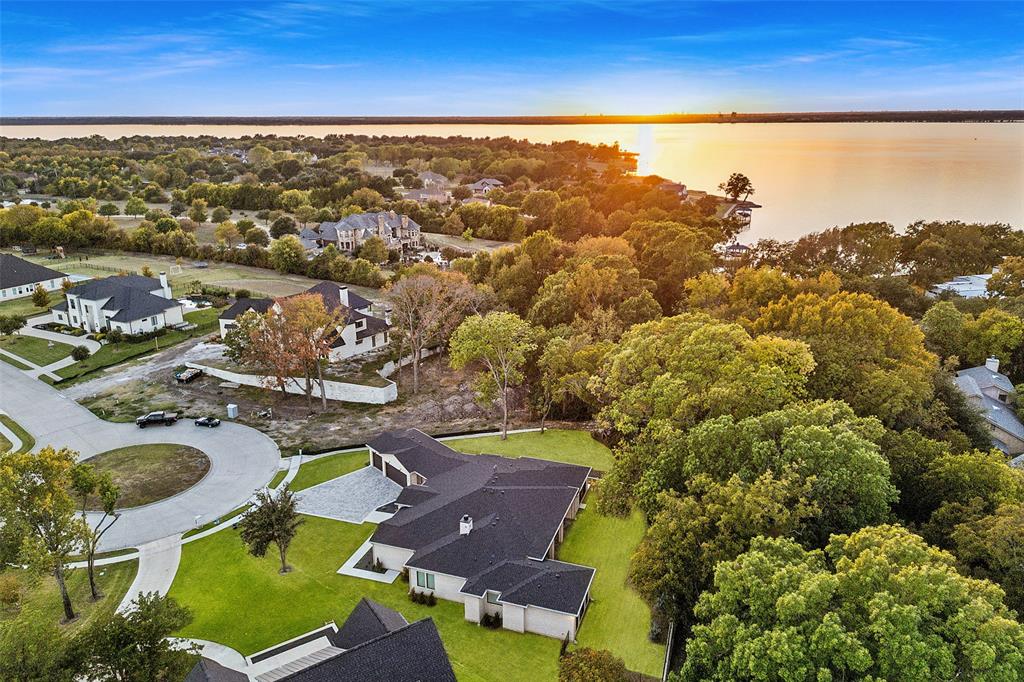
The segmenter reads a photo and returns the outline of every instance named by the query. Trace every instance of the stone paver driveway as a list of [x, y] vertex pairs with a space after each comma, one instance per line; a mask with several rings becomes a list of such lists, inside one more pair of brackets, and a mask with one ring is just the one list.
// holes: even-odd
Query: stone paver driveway
[[361, 523], [377, 508], [394, 501], [402, 490], [401, 486], [387, 478], [380, 470], [368, 466], [359, 470], [296, 493], [298, 511], [302, 513], [334, 519], [357, 524]]

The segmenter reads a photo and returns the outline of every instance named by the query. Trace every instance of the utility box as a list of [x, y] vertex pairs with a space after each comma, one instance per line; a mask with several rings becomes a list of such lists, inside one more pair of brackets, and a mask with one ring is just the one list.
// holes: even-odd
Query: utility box
[[227, 417], [230, 419], [236, 419], [238, 415], [238, 408], [237, 404], [227, 404]]

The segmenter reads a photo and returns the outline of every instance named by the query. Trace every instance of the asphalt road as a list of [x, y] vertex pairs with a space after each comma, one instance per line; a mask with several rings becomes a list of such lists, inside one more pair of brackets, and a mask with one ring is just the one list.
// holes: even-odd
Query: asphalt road
[[226, 421], [214, 429], [195, 427], [189, 419], [168, 427], [155, 425], [141, 430], [136, 425], [106, 422], [53, 388], [6, 363], [0, 361], [0, 407], [36, 439], [36, 449], [48, 445], [73, 448], [84, 459], [106, 451], [131, 445], [165, 443], [188, 445], [204, 452], [212, 462], [209, 473], [193, 487], [167, 499], [140, 507], [123, 510], [119, 519], [103, 537], [100, 550], [105, 551], [137, 546], [194, 528], [198, 515], [200, 524], [213, 520], [240, 506], [258, 489], [266, 485], [278, 470], [280, 455], [277, 445], [268, 437], [255, 429]]

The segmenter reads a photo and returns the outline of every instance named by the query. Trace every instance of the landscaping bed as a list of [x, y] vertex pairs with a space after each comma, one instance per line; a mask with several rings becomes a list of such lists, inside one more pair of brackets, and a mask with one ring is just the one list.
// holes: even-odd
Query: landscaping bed
[[[109, 472], [120, 489], [118, 508], [127, 508], [152, 503], [183, 491], [198, 483], [209, 472], [210, 463], [206, 455], [197, 449], [181, 445], [158, 444], [130, 446], [102, 453], [86, 460], [101, 472]], [[89, 508], [98, 509], [99, 500], [90, 500]]]

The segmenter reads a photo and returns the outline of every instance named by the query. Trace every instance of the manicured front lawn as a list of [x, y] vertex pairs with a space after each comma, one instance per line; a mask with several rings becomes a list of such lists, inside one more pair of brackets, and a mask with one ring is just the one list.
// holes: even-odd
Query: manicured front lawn
[[22, 445], [19, 452], [30, 452], [35, 446], [35, 438], [25, 430], [7, 414], [0, 414], [0, 421], [18, 436], [22, 440]]
[[73, 349], [71, 345], [60, 343], [52, 343], [44, 339], [28, 336], [12, 335], [10, 336], [0, 336], [0, 347], [38, 366], [44, 366], [62, 359], [70, 355]]
[[[200, 450], [183, 445], [161, 444], [124, 447], [99, 454], [86, 460], [101, 472], [109, 472], [120, 490], [117, 508], [128, 508], [151, 503], [171, 496], [193, 486], [206, 475], [210, 466], [209, 460]], [[90, 500], [90, 508], [98, 508], [99, 500]]]
[[196, 324], [197, 328], [190, 331], [171, 331], [156, 339], [138, 343], [123, 342], [116, 344], [105, 344], [89, 358], [57, 371], [56, 374], [66, 380], [80, 377], [97, 370], [124, 362], [130, 359], [173, 346], [188, 339], [209, 334], [218, 328], [218, 317], [222, 309], [208, 308], [184, 314], [185, 321]]
[[[0, 305], [0, 315], [11, 316], [22, 316], [26, 318], [30, 318], [45, 314], [49, 309], [49, 307], [41, 308], [36, 307], [32, 301], [31, 295], [14, 299], [4, 300]], [[49, 293], [51, 305], [56, 303], [63, 299], [63, 294], [59, 291]]]
[[[96, 567], [96, 575], [99, 587], [104, 596], [99, 602], [91, 602], [86, 569], [76, 569], [69, 571], [67, 581], [72, 604], [79, 617], [74, 622], [62, 627], [72, 630], [80, 628], [101, 614], [108, 614], [114, 611], [127, 591], [135, 577], [138, 562], [133, 560], [109, 565]], [[20, 620], [38, 621], [43, 620], [57, 624], [64, 618], [59, 591], [53, 576], [43, 575], [33, 582], [29, 572], [18, 569], [6, 569], [17, 575], [26, 590], [20, 609], [16, 611], [6, 611], [0, 608], [0, 631]]]
[[539, 432], [530, 432], [509, 434], [508, 439], [503, 442], [498, 435], [445, 440], [444, 444], [454, 449], [471, 454], [493, 454], [514, 457], [526, 456], [548, 460], [588, 466], [601, 471], [609, 471], [613, 462], [611, 451], [605, 446], [591, 437], [587, 431], [559, 429], [548, 429], [543, 434]]
[[311, 487], [367, 466], [369, 458], [367, 449], [357, 451], [326, 456], [301, 465], [295, 477], [289, 485], [290, 490], [296, 491]]
[[338, 567], [373, 532], [373, 524], [358, 525], [307, 516], [289, 552], [289, 562], [295, 569], [286, 575], [279, 574], [275, 550], [261, 560], [248, 555], [235, 530], [224, 530], [185, 546], [170, 595], [191, 609], [195, 620], [179, 634], [216, 641], [248, 654], [319, 627], [331, 619], [340, 625], [363, 595], [398, 610], [411, 622], [430, 616], [437, 626], [459, 681], [494, 680], [533, 680], [539, 682], [556, 679], [559, 642], [555, 639], [503, 630], [492, 630], [466, 622], [462, 604], [440, 600], [434, 608], [412, 603], [407, 596], [408, 586], [399, 579], [390, 585], [336, 574]]
[[629, 586], [626, 578], [631, 554], [645, 532], [643, 517], [638, 511], [627, 519], [600, 515], [592, 503], [573, 522], [558, 553], [559, 560], [591, 566], [597, 569], [591, 591], [593, 600], [584, 618], [577, 637], [579, 645], [599, 649], [607, 649], [623, 659], [631, 670], [654, 676], [661, 675], [666, 647], [649, 641], [650, 612], [647, 606]]

